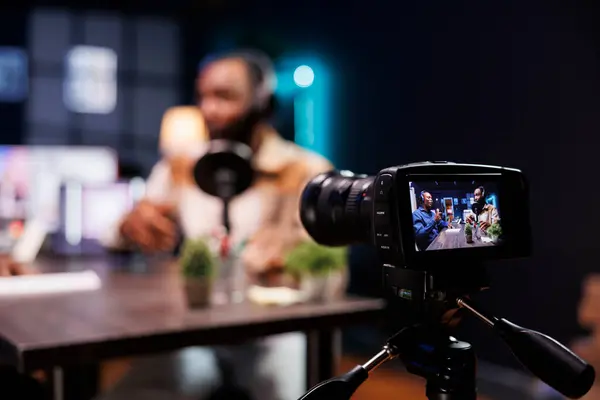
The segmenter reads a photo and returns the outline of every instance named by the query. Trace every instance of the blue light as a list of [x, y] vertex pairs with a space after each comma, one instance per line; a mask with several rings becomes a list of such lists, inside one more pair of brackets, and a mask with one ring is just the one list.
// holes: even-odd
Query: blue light
[[16, 47], [0, 47], [0, 102], [21, 102], [27, 97], [28, 91], [28, 60], [26, 50]]
[[293, 79], [297, 86], [304, 88], [308, 87], [312, 85], [314, 81], [314, 73], [311, 67], [306, 65], [298, 66], [294, 72]]

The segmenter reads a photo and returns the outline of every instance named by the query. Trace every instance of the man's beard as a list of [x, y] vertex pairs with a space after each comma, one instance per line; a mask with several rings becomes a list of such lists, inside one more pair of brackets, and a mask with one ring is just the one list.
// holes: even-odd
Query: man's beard
[[257, 125], [261, 120], [261, 114], [255, 111], [250, 111], [235, 121], [225, 127], [219, 128], [208, 126], [209, 135], [211, 139], [223, 139], [241, 142], [250, 145], [254, 131]]

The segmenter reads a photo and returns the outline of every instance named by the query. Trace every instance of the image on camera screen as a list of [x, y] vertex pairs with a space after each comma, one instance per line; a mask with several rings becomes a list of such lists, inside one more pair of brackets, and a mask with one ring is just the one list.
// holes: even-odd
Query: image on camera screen
[[427, 181], [427, 182], [409, 182], [412, 210], [412, 219], [417, 251], [445, 250], [491, 246], [498, 246], [502, 241], [501, 217], [497, 186], [494, 182], [462, 181]]

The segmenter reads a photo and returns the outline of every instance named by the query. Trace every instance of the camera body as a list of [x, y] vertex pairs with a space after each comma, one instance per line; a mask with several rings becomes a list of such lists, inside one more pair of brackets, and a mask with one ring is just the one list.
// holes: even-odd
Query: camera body
[[422, 162], [385, 168], [375, 176], [355, 175], [346, 171], [334, 171], [318, 175], [306, 186], [301, 199], [300, 216], [304, 226], [315, 241], [324, 245], [334, 246], [369, 243], [375, 246], [384, 269], [384, 289], [392, 296], [415, 302], [433, 298], [442, 299], [452, 292], [462, 295], [486, 287], [486, 276], [482, 263], [489, 260], [528, 257], [531, 252], [531, 235], [528, 185], [524, 175], [517, 169], [495, 166], [443, 162]]
[[481, 310], [470, 300], [470, 295], [488, 287], [488, 278], [483, 263], [489, 260], [528, 257], [531, 253], [528, 185], [521, 171], [505, 167], [437, 162], [423, 162], [386, 168], [373, 177], [355, 175], [345, 171], [320, 174], [310, 181], [303, 191], [300, 208], [300, 217], [308, 233], [320, 244], [334, 246], [367, 243], [375, 244], [383, 267], [384, 288], [389, 301], [387, 326], [397, 326], [397, 333], [389, 339], [382, 351], [365, 364], [340, 377], [326, 381], [315, 387], [301, 399], [349, 398], [374, 368], [397, 356], [402, 359], [408, 372], [427, 378], [426, 395], [429, 399], [476, 399], [476, 357], [470, 344], [454, 339], [454, 329], [464, 311], [469, 312], [494, 330], [508, 345], [516, 357], [535, 375], [565, 396], [578, 399], [589, 391], [595, 380], [594, 368], [557, 341], [539, 332], [532, 331]]

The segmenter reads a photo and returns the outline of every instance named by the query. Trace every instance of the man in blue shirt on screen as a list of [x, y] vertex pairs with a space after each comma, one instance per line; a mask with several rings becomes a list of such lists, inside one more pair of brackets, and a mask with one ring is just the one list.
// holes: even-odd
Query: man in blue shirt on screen
[[431, 244], [443, 229], [447, 228], [448, 226], [447, 222], [443, 220], [442, 215], [438, 210], [433, 211], [433, 197], [428, 191], [422, 191], [420, 195], [420, 201], [421, 205], [413, 213], [413, 225], [417, 247], [422, 251], [426, 250]]

